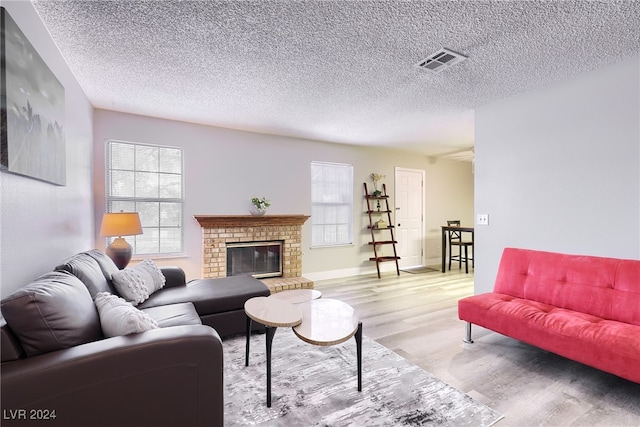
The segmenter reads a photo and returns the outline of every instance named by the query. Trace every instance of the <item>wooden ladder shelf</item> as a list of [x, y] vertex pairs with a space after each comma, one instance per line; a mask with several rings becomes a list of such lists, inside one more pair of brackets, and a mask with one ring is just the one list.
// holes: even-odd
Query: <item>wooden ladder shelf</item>
[[[399, 265], [396, 247], [397, 242], [394, 235], [394, 226], [391, 217], [392, 212], [389, 206], [389, 197], [386, 191], [386, 185], [382, 183], [382, 191], [381, 195], [375, 195], [369, 194], [366, 183], [364, 183], [364, 192], [367, 205], [367, 214], [369, 218], [369, 223], [368, 228], [371, 234], [371, 240], [369, 243], [373, 248], [374, 256], [368, 259], [376, 262], [376, 266], [378, 278], [381, 278], [380, 269], [380, 263], [385, 262], [394, 261], [396, 266], [397, 275], [400, 275]], [[383, 246], [390, 245], [393, 250], [393, 255], [384, 255]], [[390, 239], [385, 238], [381, 240], [380, 236], [383, 231], [390, 232]], [[383, 221], [386, 213], [387, 221]], [[371, 206], [373, 202], [376, 206]]]

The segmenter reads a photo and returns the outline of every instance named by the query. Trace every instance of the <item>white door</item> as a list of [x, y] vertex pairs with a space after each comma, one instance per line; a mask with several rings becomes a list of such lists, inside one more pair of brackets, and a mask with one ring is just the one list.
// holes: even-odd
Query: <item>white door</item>
[[400, 257], [399, 266], [403, 268], [424, 265], [423, 257], [424, 215], [424, 182], [425, 174], [424, 170], [409, 169], [396, 167], [395, 172], [395, 224], [398, 256]]

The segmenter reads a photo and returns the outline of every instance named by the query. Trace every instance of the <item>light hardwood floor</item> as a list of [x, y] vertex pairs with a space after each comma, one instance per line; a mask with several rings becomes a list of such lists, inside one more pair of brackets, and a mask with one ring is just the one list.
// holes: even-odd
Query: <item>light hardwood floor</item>
[[375, 274], [315, 282], [315, 288], [323, 292], [323, 297], [339, 299], [353, 306], [363, 322], [364, 334], [409, 360], [430, 373], [504, 415], [497, 427], [520, 426], [640, 426], [640, 385], [572, 361], [476, 326], [472, 327], [475, 344], [463, 344], [465, 324], [457, 318], [457, 299], [473, 294], [473, 274], [453, 270], [444, 274], [438, 271], [419, 274], [402, 273], [399, 277], [394, 273], [384, 273], [380, 280]]

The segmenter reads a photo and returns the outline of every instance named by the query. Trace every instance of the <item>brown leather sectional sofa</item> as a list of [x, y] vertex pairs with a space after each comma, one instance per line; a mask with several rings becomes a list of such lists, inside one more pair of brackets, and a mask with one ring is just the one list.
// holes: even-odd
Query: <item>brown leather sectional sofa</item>
[[103, 252], [92, 250], [75, 255], [44, 275], [2, 300], [0, 323], [2, 425], [89, 426], [223, 426], [223, 345], [221, 337], [245, 332], [246, 322], [243, 307], [246, 300], [254, 296], [268, 296], [270, 291], [264, 284], [250, 276], [195, 280], [186, 284], [184, 272], [177, 267], [162, 268], [167, 284], [137, 307], [154, 319], [160, 328], [136, 334], [104, 338], [93, 299], [98, 292], [116, 293], [109, 277], [118, 269]]

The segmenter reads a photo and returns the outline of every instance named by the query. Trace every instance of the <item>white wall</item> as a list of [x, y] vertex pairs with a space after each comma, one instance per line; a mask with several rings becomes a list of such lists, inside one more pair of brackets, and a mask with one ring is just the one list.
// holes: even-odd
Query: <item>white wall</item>
[[93, 212], [91, 178], [92, 158], [92, 107], [52, 41], [30, 2], [20, 1], [2, 1], [3, 5], [61, 83], [65, 90], [66, 115], [64, 124], [66, 143], [66, 186], [62, 187], [9, 173], [0, 173], [0, 292], [3, 297], [47, 271], [53, 269], [60, 261], [76, 252], [92, 248], [93, 242]]
[[638, 259], [640, 255], [640, 61], [637, 55], [628, 60], [599, 69], [549, 87], [484, 106], [476, 111], [475, 148], [476, 159], [475, 184], [475, 213], [489, 213], [489, 226], [476, 226], [475, 292], [491, 291], [503, 248], [509, 246], [580, 254]]
[[[303, 228], [303, 274], [310, 278], [330, 277], [374, 271], [376, 266], [367, 259], [371, 256], [365, 219], [362, 184], [372, 172], [385, 174], [387, 187], [393, 189], [394, 166], [425, 170], [427, 182], [427, 207], [426, 240], [439, 235], [439, 227], [449, 216], [471, 221], [473, 206], [473, 179], [470, 163], [441, 160], [434, 163], [423, 156], [391, 150], [359, 147], [253, 133], [152, 118], [96, 109], [94, 117], [94, 170], [95, 220], [98, 225], [105, 209], [104, 170], [104, 149], [106, 140], [110, 139], [184, 147], [186, 174], [186, 224], [185, 236], [186, 256], [182, 258], [158, 260], [160, 265], [178, 265], [184, 268], [190, 280], [202, 276], [201, 228], [193, 218], [194, 215], [248, 214], [249, 199], [254, 195], [265, 196], [271, 200], [270, 214], [310, 214], [310, 161], [319, 161], [349, 163], [354, 165], [354, 215], [355, 245], [333, 248], [310, 249], [310, 219]], [[104, 247], [104, 240], [95, 234], [96, 247]], [[427, 252], [427, 258], [435, 258], [439, 263], [439, 251], [434, 255]], [[384, 267], [393, 267], [390, 262]]]

